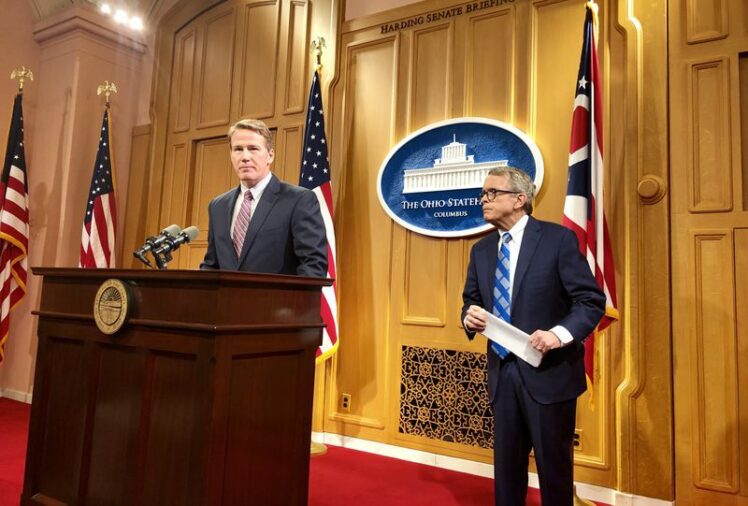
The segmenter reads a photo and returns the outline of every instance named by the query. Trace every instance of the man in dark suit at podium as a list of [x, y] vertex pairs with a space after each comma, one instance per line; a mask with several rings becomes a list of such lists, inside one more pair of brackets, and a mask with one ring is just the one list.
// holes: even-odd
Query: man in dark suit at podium
[[586, 389], [583, 340], [591, 333], [604, 313], [605, 298], [579, 250], [576, 236], [569, 229], [530, 217], [535, 188], [529, 176], [521, 170], [509, 167], [491, 170], [484, 183], [481, 199], [484, 219], [499, 229], [476, 243], [472, 248], [463, 295], [463, 324], [469, 339], [486, 328], [487, 312], [530, 334], [531, 345], [543, 354], [542, 363], [535, 368], [496, 343], [488, 340], [488, 390], [494, 416], [494, 448], [495, 504], [503, 506], [523, 506], [526, 501], [529, 453], [534, 448], [543, 505], [573, 505], [573, 465], [572, 446], [575, 424], [576, 400]]
[[327, 242], [318, 200], [312, 191], [281, 181], [269, 171], [274, 158], [273, 140], [269, 129], [263, 121], [247, 119], [238, 122], [229, 129], [230, 155], [233, 167], [240, 181], [239, 186], [213, 199], [208, 207], [209, 217], [208, 247], [200, 268], [322, 277], [327, 276]]

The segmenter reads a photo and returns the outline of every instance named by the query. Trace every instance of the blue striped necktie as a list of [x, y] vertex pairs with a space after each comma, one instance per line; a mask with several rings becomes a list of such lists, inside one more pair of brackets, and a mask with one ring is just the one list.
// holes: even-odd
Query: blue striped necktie
[[[507, 244], [512, 239], [510, 233], [504, 233], [501, 238], [495, 273], [495, 286], [493, 292], [493, 314], [508, 323], [511, 323], [511, 317], [510, 313], [511, 305], [510, 282], [510, 253]], [[503, 359], [510, 353], [507, 349], [497, 343], [491, 342], [491, 349]]]

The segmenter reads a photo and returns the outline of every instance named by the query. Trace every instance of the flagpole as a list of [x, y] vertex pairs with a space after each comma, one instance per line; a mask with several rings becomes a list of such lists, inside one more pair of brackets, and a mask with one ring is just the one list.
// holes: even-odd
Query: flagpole
[[[585, 9], [590, 11], [592, 15], [592, 27], [594, 43], [597, 47], [599, 40], [598, 41], [599, 25], [599, 7], [595, 0], [589, 0], [585, 5]], [[595, 503], [586, 499], [578, 497], [576, 484], [573, 487], [573, 502], [574, 506], [595, 506]], [[572, 461], [573, 459], [573, 447], [572, 449]]]
[[[320, 36], [314, 39], [311, 43], [311, 49], [314, 55], [316, 62], [315, 72], [320, 73], [323, 66], [321, 60], [323, 51], [326, 47], [325, 38]], [[311, 457], [323, 455], [327, 453], [327, 446], [323, 443], [312, 441], [310, 447], [310, 453]]]

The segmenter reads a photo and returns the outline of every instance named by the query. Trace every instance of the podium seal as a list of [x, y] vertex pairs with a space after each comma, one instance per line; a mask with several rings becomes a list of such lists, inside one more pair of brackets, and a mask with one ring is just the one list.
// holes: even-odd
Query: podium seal
[[124, 324], [128, 316], [131, 305], [130, 297], [128, 288], [121, 280], [115, 279], [108, 279], [102, 283], [96, 294], [93, 307], [93, 313], [96, 325], [101, 332], [105, 334], [111, 335], [119, 331]]

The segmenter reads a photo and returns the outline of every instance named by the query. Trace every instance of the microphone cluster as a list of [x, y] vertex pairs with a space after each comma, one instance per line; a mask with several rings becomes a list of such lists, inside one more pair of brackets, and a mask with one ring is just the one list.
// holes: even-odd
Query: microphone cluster
[[176, 251], [182, 244], [188, 243], [196, 238], [199, 232], [197, 227], [192, 226], [182, 229], [177, 224], [172, 224], [161, 231], [158, 235], [149, 237], [145, 241], [141, 247], [133, 252], [133, 256], [152, 269], [153, 266], [146, 255], [150, 253], [158, 269], [162, 270], [166, 269], [166, 265], [172, 260], [172, 252]]

